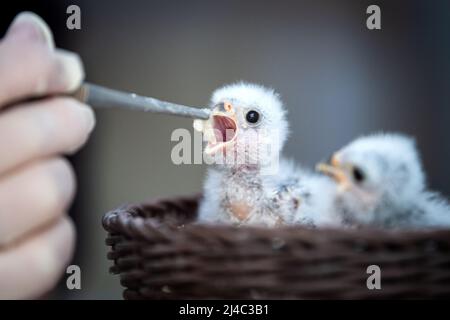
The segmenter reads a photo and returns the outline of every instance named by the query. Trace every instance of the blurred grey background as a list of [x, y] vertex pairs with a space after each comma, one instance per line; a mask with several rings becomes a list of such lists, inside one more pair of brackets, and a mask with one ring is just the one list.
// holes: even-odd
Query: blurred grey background
[[[211, 92], [218, 86], [238, 80], [257, 82], [275, 88], [281, 95], [288, 109], [292, 133], [285, 150], [285, 154], [307, 165], [311, 165], [358, 135], [382, 130], [404, 132], [415, 136], [421, 150], [430, 186], [448, 196], [450, 192], [450, 7], [449, 1], [234, 1], [229, 0], [215, 1], [20, 1], [1, 11], [1, 26], [4, 31], [16, 13], [24, 9], [33, 10], [46, 18], [54, 31], [57, 45], [78, 52], [84, 61], [88, 81], [184, 104], [199, 105], [207, 103]], [[192, 128], [192, 121], [180, 118], [123, 111], [109, 110], [97, 112], [97, 127], [88, 145], [72, 159], [78, 175], [78, 194], [71, 212], [78, 226], [78, 247], [73, 263], [82, 266], [82, 291], [69, 291], [62, 285], [51, 296], [63, 299], [121, 299], [121, 289], [118, 278], [108, 273], [110, 262], [106, 260], [105, 233], [101, 226], [101, 218], [104, 213], [122, 204], [142, 201], [152, 197], [192, 194], [201, 190], [205, 167], [200, 165], [173, 165], [170, 156], [172, 145], [170, 134], [176, 128]], [[382, 30], [371, 31], [366, 28], [366, 8], [371, 4], [380, 5], [382, 13]], [[81, 30], [71, 31], [66, 28], [66, 7], [75, 3], [81, 7]]]

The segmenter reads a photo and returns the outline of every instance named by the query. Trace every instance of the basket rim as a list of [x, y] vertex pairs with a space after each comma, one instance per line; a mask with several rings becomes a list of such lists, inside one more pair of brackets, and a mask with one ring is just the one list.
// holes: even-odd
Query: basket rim
[[198, 202], [201, 198], [201, 193], [189, 196], [167, 197], [157, 198], [140, 203], [123, 205], [104, 214], [102, 221], [103, 228], [109, 233], [122, 235], [132, 239], [151, 240], [156, 232], [159, 236], [171, 240], [173, 233], [189, 235], [200, 231], [212, 236], [219, 237], [231, 232], [236, 238], [246, 239], [250, 233], [255, 237], [270, 237], [274, 239], [280, 238], [284, 239], [294, 237], [300, 234], [304, 236], [309, 235], [317, 240], [322, 235], [326, 238], [342, 239], [343, 240], [352, 238], [356, 241], [391, 242], [404, 242], [433, 240], [437, 241], [442, 240], [450, 244], [450, 228], [439, 228], [392, 230], [368, 227], [356, 229], [334, 228], [327, 227], [313, 229], [298, 225], [286, 226], [271, 228], [256, 226], [245, 226], [237, 227], [228, 225], [191, 223], [177, 223], [165, 221], [164, 218], [142, 217], [139, 213], [143, 211], [161, 211], [179, 209], [185, 206], [196, 207]]

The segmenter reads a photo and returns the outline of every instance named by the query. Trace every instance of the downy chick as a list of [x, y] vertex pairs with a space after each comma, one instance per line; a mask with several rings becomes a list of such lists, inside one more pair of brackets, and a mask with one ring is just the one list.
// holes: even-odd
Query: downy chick
[[450, 208], [446, 200], [437, 194], [427, 191], [425, 185], [425, 177], [414, 140], [406, 136], [398, 134], [374, 134], [357, 139], [334, 154], [330, 159], [329, 163], [317, 165], [317, 169], [333, 177], [336, 184], [336, 195], [333, 212], [337, 215], [336, 225], [340, 226], [355, 227], [366, 225], [385, 228], [406, 228], [450, 226]]
[[[223, 87], [213, 93], [211, 101], [212, 115], [209, 121], [202, 122], [198, 121], [193, 125], [198, 130], [203, 131], [208, 143], [205, 148], [205, 154], [209, 156], [213, 166], [209, 168], [204, 186], [204, 196], [199, 209], [199, 221], [240, 225], [276, 226], [297, 223], [311, 225], [308, 213], [313, 203], [310, 189], [302, 184], [303, 173], [287, 161], [280, 159], [280, 153], [288, 133], [288, 124], [286, 118], [286, 112], [278, 95], [272, 90], [258, 85], [241, 82]], [[329, 178], [318, 177], [323, 181], [333, 185]]]

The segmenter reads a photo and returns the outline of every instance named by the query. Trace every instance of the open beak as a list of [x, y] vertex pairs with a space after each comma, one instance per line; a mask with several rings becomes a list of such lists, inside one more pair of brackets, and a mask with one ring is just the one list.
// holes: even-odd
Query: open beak
[[331, 157], [331, 158], [329, 163], [320, 163], [316, 165], [316, 170], [330, 176], [331, 177], [337, 182], [341, 189], [347, 189], [350, 187], [351, 183], [345, 171], [340, 164], [340, 163], [336, 154]]
[[201, 123], [199, 122], [194, 122], [194, 128], [199, 131], [203, 131], [207, 144], [205, 151], [206, 154], [214, 154], [219, 151], [224, 149], [236, 140], [237, 132], [237, 121], [234, 107], [229, 103], [226, 102], [217, 104], [214, 108], [209, 119]]

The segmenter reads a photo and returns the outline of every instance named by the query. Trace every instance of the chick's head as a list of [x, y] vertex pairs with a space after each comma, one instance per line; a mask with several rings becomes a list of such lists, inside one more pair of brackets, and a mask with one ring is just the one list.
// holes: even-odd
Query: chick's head
[[287, 137], [288, 127], [285, 110], [278, 94], [271, 89], [255, 84], [241, 82], [234, 84], [228, 85], [218, 89], [213, 93], [211, 100], [212, 113], [210, 119], [206, 121], [202, 127], [207, 143], [205, 150], [206, 154], [215, 158], [216, 162], [227, 166], [256, 165], [262, 165], [278, 156]]
[[424, 176], [414, 140], [406, 136], [398, 134], [376, 134], [359, 138], [332, 155], [328, 163], [318, 164], [318, 170], [330, 175], [337, 182], [339, 199], [351, 212], [360, 212], [363, 216], [365, 212], [372, 210], [378, 206], [386, 205], [398, 207], [406, 205], [424, 189]]

